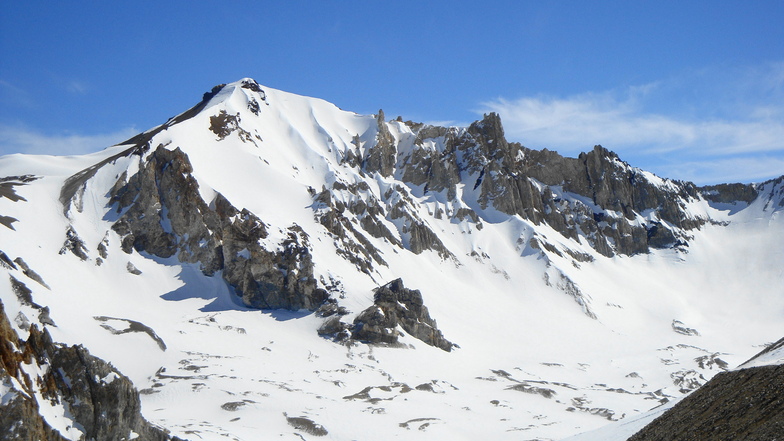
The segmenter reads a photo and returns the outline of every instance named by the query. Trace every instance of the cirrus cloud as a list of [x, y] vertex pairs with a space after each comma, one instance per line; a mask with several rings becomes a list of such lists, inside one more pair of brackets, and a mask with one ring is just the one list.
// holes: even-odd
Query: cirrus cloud
[[134, 128], [124, 128], [111, 133], [91, 134], [47, 134], [25, 127], [21, 127], [0, 125], [0, 155], [15, 153], [59, 155], [74, 155], [90, 153], [106, 148], [131, 137], [139, 131]]
[[[618, 152], [623, 159], [633, 158], [632, 164], [671, 178], [691, 180], [698, 183], [728, 182], [732, 180], [751, 181], [778, 176], [784, 173], [784, 63], [756, 72], [757, 84], [748, 72], [737, 82], [745, 88], [744, 94], [736, 94], [731, 101], [724, 96], [700, 95], [700, 102], [689, 103], [692, 108], [687, 112], [678, 107], [688, 101], [676, 95], [689, 89], [690, 80], [665, 81], [625, 89], [558, 97], [544, 95], [511, 99], [500, 98], [482, 103], [481, 112], [497, 112], [502, 117], [507, 137], [535, 149], [548, 148], [571, 156], [599, 144]], [[706, 78], [706, 72], [690, 76], [691, 83]], [[756, 93], [749, 93], [750, 84], [756, 84]], [[708, 89], [722, 89], [717, 83]], [[722, 112], [712, 110], [723, 106]], [[668, 108], [668, 99], [673, 100]]]
[[784, 121], [768, 116], [780, 109], [762, 109], [745, 120], [724, 120], [686, 121], [664, 115], [646, 112], [632, 97], [619, 102], [607, 94], [594, 94], [590, 93], [564, 98], [545, 97], [525, 97], [514, 100], [500, 99], [483, 103], [484, 111], [494, 111], [502, 116], [507, 134], [512, 138], [537, 147], [559, 148], [565, 151], [578, 151], [594, 144], [610, 144], [624, 150], [642, 148], [652, 153], [682, 150], [724, 155], [738, 153], [781, 151], [784, 147]]

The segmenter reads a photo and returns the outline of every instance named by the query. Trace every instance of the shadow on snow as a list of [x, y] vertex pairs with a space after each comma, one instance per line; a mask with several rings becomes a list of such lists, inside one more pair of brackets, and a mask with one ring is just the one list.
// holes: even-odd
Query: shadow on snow
[[198, 310], [202, 312], [219, 312], [232, 310], [241, 311], [259, 311], [269, 315], [278, 321], [284, 321], [306, 317], [314, 312], [307, 310], [301, 310], [295, 311], [279, 309], [262, 309], [252, 308], [245, 305], [232, 287], [224, 280], [220, 271], [211, 276], [207, 276], [202, 272], [197, 264], [182, 263], [174, 257], [164, 259], [147, 253], [141, 253], [144, 257], [152, 260], [162, 265], [179, 267], [180, 271], [176, 278], [182, 282], [181, 287], [160, 296], [163, 299], [169, 301], [179, 301], [191, 299], [213, 300]]

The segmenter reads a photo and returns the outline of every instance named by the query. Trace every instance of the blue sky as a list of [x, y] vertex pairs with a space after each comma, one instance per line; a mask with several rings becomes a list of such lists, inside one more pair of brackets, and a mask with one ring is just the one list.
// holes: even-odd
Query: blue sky
[[756, 182], [784, 174], [784, 3], [780, 1], [621, 1], [589, 2], [565, 1], [429, 1], [294, 1], [152, 2], [6, 2], [0, 15], [0, 155], [14, 153], [79, 154], [98, 150], [161, 123], [195, 104], [212, 86], [250, 76], [265, 86], [329, 100], [344, 109], [370, 115], [382, 107], [387, 115], [424, 122], [466, 125], [492, 110], [501, 114], [508, 138], [532, 148], [547, 148], [572, 157], [598, 143], [616, 152], [627, 162], [662, 176], [705, 184], [723, 182]]

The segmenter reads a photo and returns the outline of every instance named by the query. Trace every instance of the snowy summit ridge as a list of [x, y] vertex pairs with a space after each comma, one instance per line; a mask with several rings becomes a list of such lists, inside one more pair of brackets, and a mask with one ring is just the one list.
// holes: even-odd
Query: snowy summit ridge
[[[2, 291], [6, 359], [18, 361], [3, 366], [3, 406], [23, 421], [19, 435], [49, 433], [53, 439], [111, 438], [105, 423], [82, 417], [104, 405], [42, 384], [68, 385], [80, 369], [100, 369], [102, 379], [89, 387], [114, 384], [141, 391], [129, 423], [115, 427], [125, 438], [258, 439], [258, 434], [343, 439], [418, 437], [433, 439], [519, 438], [557, 439], [634, 415], [686, 394], [759, 351], [759, 344], [777, 340], [784, 305], [782, 273], [784, 178], [753, 185], [732, 184], [704, 187], [662, 178], [632, 166], [600, 145], [574, 159], [506, 141], [500, 117], [492, 113], [467, 127], [441, 127], [344, 111], [325, 101], [271, 89], [249, 78], [212, 88], [197, 105], [161, 125], [103, 151], [79, 157], [55, 158], [15, 155], [0, 158], [0, 268], [9, 284]], [[73, 358], [64, 352], [77, 343], [97, 359], [74, 371], [53, 369]], [[12, 356], [45, 346], [35, 361]]]

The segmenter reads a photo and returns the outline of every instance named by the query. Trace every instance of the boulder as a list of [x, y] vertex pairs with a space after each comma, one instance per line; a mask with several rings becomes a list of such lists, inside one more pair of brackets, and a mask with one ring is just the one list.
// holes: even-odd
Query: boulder
[[412, 336], [428, 344], [449, 352], [455, 345], [444, 338], [443, 334], [437, 327], [436, 321], [431, 318], [425, 305], [420, 291], [405, 288], [401, 279], [396, 279], [376, 289], [374, 295], [374, 304], [360, 313], [354, 320], [352, 338], [369, 343], [397, 344], [400, 333], [398, 327]]

